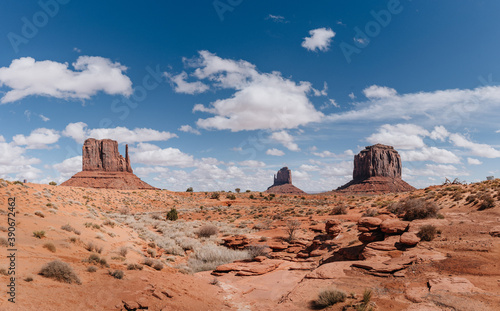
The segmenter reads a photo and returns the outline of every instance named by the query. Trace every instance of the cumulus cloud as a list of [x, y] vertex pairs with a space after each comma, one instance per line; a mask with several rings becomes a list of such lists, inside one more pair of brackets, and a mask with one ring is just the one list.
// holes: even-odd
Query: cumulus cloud
[[294, 138], [287, 132], [283, 130], [279, 132], [275, 132], [271, 134], [270, 139], [271, 139], [278, 142], [288, 149], [292, 151], [299, 151], [300, 149], [296, 143], [294, 143]]
[[432, 161], [438, 163], [450, 163], [455, 164], [460, 163], [460, 158], [456, 156], [453, 152], [435, 147], [423, 147], [423, 148], [416, 150], [403, 151], [399, 152], [403, 161]]
[[500, 151], [494, 148], [487, 144], [474, 143], [463, 136], [459, 134], [450, 134], [449, 139], [455, 146], [465, 148], [470, 150], [471, 154], [482, 157], [489, 158], [500, 158]]
[[201, 134], [199, 130], [193, 128], [192, 126], [188, 125], [182, 125], [179, 129], [180, 131], [194, 134], [199, 135]]
[[167, 72], [164, 73], [166, 77], [171, 83], [174, 87], [174, 91], [178, 93], [192, 94], [202, 93], [208, 90], [209, 86], [199, 81], [191, 82], [186, 81], [188, 77], [187, 73], [184, 71], [177, 75], [173, 75]]
[[59, 140], [60, 136], [58, 132], [54, 130], [44, 128], [40, 128], [32, 131], [29, 136], [25, 136], [21, 134], [16, 135], [12, 138], [15, 144], [21, 146], [26, 146], [27, 149], [46, 149], [51, 148], [48, 146], [55, 143]]
[[171, 138], [178, 137], [177, 135], [169, 132], [161, 131], [145, 128], [138, 128], [131, 130], [124, 127], [87, 129], [87, 123], [80, 122], [68, 124], [62, 134], [65, 136], [73, 138], [77, 143], [83, 143], [87, 138], [104, 139], [111, 139], [116, 140], [120, 143], [132, 143], [152, 141], [165, 141]]
[[9, 67], [0, 67], [0, 86], [5, 86], [10, 89], [1, 99], [0, 103], [7, 103], [17, 101], [26, 97], [35, 95], [67, 99], [88, 99], [100, 91], [113, 95], [121, 95], [128, 96], [132, 94], [132, 82], [124, 73], [127, 68], [119, 63], [100, 57], [81, 56], [72, 65], [74, 70], [69, 69], [68, 63], [60, 63], [48, 60], [44, 61], [37, 61], [29, 56], [13, 60]]
[[411, 175], [422, 176], [437, 176], [443, 178], [453, 178], [459, 176], [466, 176], [470, 175], [465, 171], [461, 171], [453, 165], [437, 164], [426, 164], [424, 168], [416, 169], [412, 169], [405, 167], [403, 169], [404, 173]]
[[265, 167], [266, 165], [265, 163], [261, 161], [251, 160], [248, 160], [237, 163], [241, 166], [246, 167]]
[[267, 155], [278, 156], [283, 156], [285, 153], [281, 150], [274, 148], [270, 149], [269, 148], [266, 152]]
[[169, 166], [184, 167], [193, 167], [195, 163], [193, 156], [185, 153], [176, 148], [171, 148], [171, 147], [163, 149], [155, 145], [146, 143], [139, 143], [136, 147], [130, 148], [130, 158], [133, 163], [138, 163], [150, 165]]
[[238, 131], [247, 130], [268, 129], [275, 130], [293, 128], [313, 122], [320, 122], [324, 115], [317, 111], [307, 96], [315, 91], [309, 82], [296, 82], [282, 77], [281, 73], [274, 71], [270, 73], [260, 73], [253, 64], [242, 60], [237, 61], [221, 58], [207, 51], [199, 51], [199, 57], [186, 62], [189, 67], [195, 68], [192, 76], [207, 82], [213, 89], [226, 89], [235, 91], [231, 97], [217, 100], [208, 106], [198, 104], [194, 106], [193, 112], [202, 112], [216, 115], [212, 117], [198, 119], [196, 123], [199, 128]]
[[422, 148], [426, 146], [422, 138], [431, 134], [429, 132], [420, 126], [413, 124], [398, 124], [394, 125], [386, 124], [380, 127], [377, 132], [368, 137], [367, 141], [373, 144], [379, 143], [393, 146], [397, 149], [409, 149]]
[[82, 156], [74, 156], [76, 157], [69, 158], [59, 163], [50, 166], [54, 169], [59, 173], [59, 177], [55, 180], [59, 183], [63, 182], [67, 180], [72, 176], [82, 170]]
[[26, 149], [19, 146], [13, 143], [7, 143], [4, 137], [0, 135], [0, 178], [11, 179], [11, 175], [14, 175], [17, 180], [38, 178], [37, 177], [43, 172], [39, 169], [32, 166], [41, 162], [39, 159], [27, 156], [25, 153]]
[[[319, 157], [324, 158], [336, 158], [349, 156], [353, 156], [354, 154], [354, 152], [352, 150], [348, 149], [349, 150], [345, 150], [344, 153], [340, 154], [336, 154], [332, 152], [327, 150], [320, 152], [313, 152], [312, 154]], [[316, 150], [315, 148], [314, 150]]]
[[483, 163], [480, 160], [473, 158], [468, 157], [467, 159], [467, 163], [470, 165], [480, 165]]
[[419, 92], [415, 93], [399, 94], [392, 88], [377, 86], [370, 86], [363, 91], [368, 100], [364, 102], [359, 102], [355, 104], [355, 108], [349, 111], [329, 115], [326, 119], [331, 121], [378, 120], [405, 119], [419, 117], [426, 118], [443, 124], [460, 121], [465, 117], [490, 111], [492, 108], [500, 106], [500, 86], [490, 86], [478, 87], [474, 89], [454, 89], [440, 90], [432, 92]]
[[303, 47], [310, 51], [316, 51], [316, 50], [325, 52], [329, 49], [332, 39], [336, 34], [336, 33], [329, 28], [320, 28], [314, 29], [309, 31], [309, 37], [305, 37], [302, 43], [302, 47]]
[[305, 171], [318, 171], [321, 169], [316, 165], [310, 165], [304, 164], [300, 166], [299, 169]]

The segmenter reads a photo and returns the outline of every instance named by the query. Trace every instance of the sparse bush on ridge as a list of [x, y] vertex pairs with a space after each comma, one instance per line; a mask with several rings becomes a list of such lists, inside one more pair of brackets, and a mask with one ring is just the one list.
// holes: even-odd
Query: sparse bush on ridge
[[124, 272], [121, 270], [116, 270], [114, 271], [109, 271], [108, 273], [112, 276], [117, 279], [123, 279], [124, 275]]
[[43, 266], [39, 273], [41, 275], [45, 277], [54, 279], [61, 282], [72, 283], [74, 282], [78, 284], [81, 284], [80, 280], [69, 264], [56, 260], [51, 262], [50, 262]]
[[214, 199], [219, 200], [220, 196], [220, 193], [218, 192], [213, 192], [211, 195], [211, 199]]
[[171, 208], [171, 209], [167, 214], [166, 219], [172, 221], [176, 221], [178, 218], [178, 213], [176, 209], [175, 208]]
[[482, 211], [483, 210], [493, 208], [495, 205], [493, 197], [489, 194], [486, 194], [481, 197], [481, 199], [482, 201], [478, 210]]

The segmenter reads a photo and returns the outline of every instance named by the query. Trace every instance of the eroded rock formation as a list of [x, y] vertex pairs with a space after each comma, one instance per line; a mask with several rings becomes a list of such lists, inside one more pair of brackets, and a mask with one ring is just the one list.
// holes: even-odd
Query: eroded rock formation
[[284, 194], [306, 194], [305, 192], [298, 188], [292, 185], [292, 179], [291, 170], [286, 167], [282, 167], [274, 176], [274, 184], [265, 191], [269, 193]]
[[61, 184], [61, 186], [66, 186], [113, 189], [131, 190], [140, 189], [156, 189], [138, 178], [133, 172], [128, 154], [128, 145], [126, 145], [125, 158], [119, 153], [117, 140], [106, 139], [100, 140], [89, 138], [84, 143], [82, 150], [82, 171], [74, 175], [67, 181]]
[[377, 144], [372, 146], [368, 146], [354, 157], [354, 161], [353, 180], [337, 189], [337, 191], [357, 193], [379, 193], [402, 192], [415, 190], [416, 189], [401, 179], [402, 173], [402, 162], [398, 153], [393, 147], [380, 144]]

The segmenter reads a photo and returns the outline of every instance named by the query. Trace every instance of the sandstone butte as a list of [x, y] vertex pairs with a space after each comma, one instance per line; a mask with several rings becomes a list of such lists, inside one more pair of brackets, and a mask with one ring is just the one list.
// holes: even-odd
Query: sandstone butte
[[89, 138], [84, 142], [82, 150], [82, 171], [74, 175], [68, 180], [61, 184], [61, 186], [114, 189], [128, 190], [147, 189], [156, 189], [143, 181], [134, 174], [132, 170], [128, 153], [128, 144], [126, 147], [125, 158], [118, 152], [118, 142], [110, 139], [104, 139], [100, 140]]
[[337, 189], [337, 191], [351, 193], [369, 193], [374, 194], [404, 192], [416, 190], [415, 188], [402, 180], [402, 162], [400, 156], [396, 150], [391, 146], [377, 144], [372, 146], [368, 146], [358, 154], [354, 158], [353, 180]]
[[274, 181], [273, 185], [268, 188], [265, 192], [269, 193], [280, 194], [293, 194], [302, 195], [306, 193], [292, 184], [292, 179], [291, 170], [286, 167], [282, 167], [277, 173], [274, 177]]

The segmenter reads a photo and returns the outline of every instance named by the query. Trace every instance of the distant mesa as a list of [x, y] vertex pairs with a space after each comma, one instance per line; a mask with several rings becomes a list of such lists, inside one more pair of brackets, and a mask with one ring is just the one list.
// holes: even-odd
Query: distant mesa
[[291, 170], [286, 167], [282, 167], [277, 173], [274, 177], [274, 181], [273, 185], [269, 187], [266, 191], [267, 193], [282, 194], [306, 194], [305, 192], [298, 188], [292, 185], [292, 179]]
[[128, 144], [126, 147], [125, 158], [118, 153], [118, 142], [110, 139], [104, 139], [100, 140], [89, 138], [84, 143], [82, 150], [82, 171], [74, 175], [68, 180], [61, 184], [61, 186], [67, 186], [112, 189], [130, 190], [145, 189], [157, 189], [144, 182], [133, 173], [128, 154]]
[[354, 157], [354, 161], [353, 180], [337, 189], [336, 191], [354, 193], [373, 193], [371, 194], [388, 193], [403, 192], [415, 190], [415, 188], [402, 180], [402, 162], [400, 156], [396, 150], [391, 146], [377, 144], [372, 146], [368, 146]]

